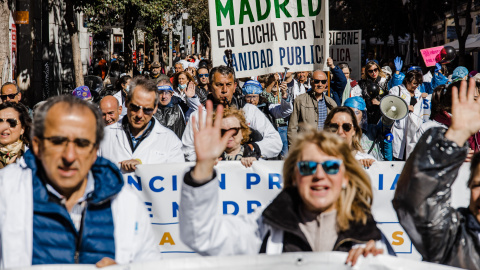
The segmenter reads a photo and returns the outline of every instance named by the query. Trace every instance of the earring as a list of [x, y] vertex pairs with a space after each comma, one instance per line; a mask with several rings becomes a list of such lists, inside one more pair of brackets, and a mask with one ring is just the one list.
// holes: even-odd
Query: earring
[[345, 190], [347, 188], [347, 184], [343, 183], [342, 185], [342, 189]]

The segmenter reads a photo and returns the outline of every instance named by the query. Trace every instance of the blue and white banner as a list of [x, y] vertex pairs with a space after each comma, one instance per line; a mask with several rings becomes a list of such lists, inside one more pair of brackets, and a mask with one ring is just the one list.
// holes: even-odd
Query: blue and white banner
[[[136, 177], [129, 176], [127, 182], [136, 190], [149, 212], [158, 242], [166, 258], [182, 256], [195, 256], [193, 252], [181, 242], [178, 227], [178, 209], [184, 172], [194, 165], [193, 163], [184, 163], [180, 164], [144, 165], [137, 166]], [[283, 161], [258, 161], [250, 168], [243, 167], [239, 162], [219, 162], [215, 169], [220, 177], [218, 211], [223, 214], [244, 215], [250, 213], [260, 206], [270, 203], [281, 190]], [[371, 178], [374, 197], [372, 208], [373, 215], [397, 254], [401, 257], [420, 260], [420, 256], [413, 246], [408, 236], [398, 222], [397, 216], [391, 204], [398, 179], [404, 164], [403, 162], [376, 162], [367, 171]], [[458, 179], [453, 186], [452, 205], [456, 207], [461, 206], [467, 206], [469, 202], [469, 191], [466, 185], [469, 173], [468, 163], [461, 168]]]

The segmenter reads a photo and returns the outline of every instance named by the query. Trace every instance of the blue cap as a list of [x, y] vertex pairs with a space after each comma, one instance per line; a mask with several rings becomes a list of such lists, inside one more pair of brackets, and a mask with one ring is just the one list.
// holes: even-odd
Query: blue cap
[[72, 93], [72, 95], [76, 97], [84, 100], [92, 97], [90, 90], [88, 87], [89, 86], [82, 86], [75, 88]]
[[172, 53], [176, 53], [176, 50], [173, 50]]
[[458, 79], [462, 79], [466, 76], [468, 75], [468, 69], [462, 66], [458, 66], [453, 72], [452, 77], [452, 81], [454, 81]]
[[250, 80], [246, 82], [245, 83], [243, 86], [242, 91], [244, 95], [251, 94], [261, 94], [263, 91], [263, 89], [261, 85], [258, 81], [252, 80]]
[[173, 88], [169, 85], [165, 85], [161, 86], [157, 86], [157, 90], [160, 91], [170, 91], [174, 92]]
[[351, 97], [345, 100], [344, 105], [344, 106], [357, 109], [361, 111], [365, 111], [366, 110], [366, 106], [365, 102], [363, 98], [359, 96], [355, 96], [357, 97]]

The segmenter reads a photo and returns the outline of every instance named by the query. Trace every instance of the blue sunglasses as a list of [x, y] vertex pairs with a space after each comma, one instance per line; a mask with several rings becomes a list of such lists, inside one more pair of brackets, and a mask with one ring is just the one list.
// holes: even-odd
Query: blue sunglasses
[[342, 160], [328, 160], [323, 162], [307, 161], [299, 161], [297, 164], [299, 171], [302, 176], [307, 176], [315, 174], [317, 170], [318, 165], [320, 164], [327, 175], [334, 175], [338, 173], [340, 169], [341, 163], [342, 165]]

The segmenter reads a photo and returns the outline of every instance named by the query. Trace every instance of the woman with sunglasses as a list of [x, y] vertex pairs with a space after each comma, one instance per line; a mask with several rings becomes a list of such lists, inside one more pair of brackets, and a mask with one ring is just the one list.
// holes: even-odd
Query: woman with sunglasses
[[388, 94], [388, 82], [386, 74], [382, 70], [380, 66], [374, 61], [369, 61], [365, 67], [365, 72], [362, 76], [362, 80], [360, 80], [359, 85], [362, 90], [362, 97], [366, 103], [368, 114], [368, 124], [376, 124], [381, 116], [379, 105], [382, 97]]
[[239, 161], [247, 168], [252, 166], [253, 162], [259, 159], [261, 155], [260, 150], [250, 147], [247, 143], [250, 139], [251, 131], [247, 124], [243, 111], [239, 110], [234, 107], [224, 109], [221, 127], [221, 134], [223, 135], [230, 131], [234, 131], [230, 138], [228, 140], [225, 150], [219, 158], [218, 160], [229, 161]]
[[362, 130], [357, 121], [355, 114], [351, 108], [341, 106], [343, 107], [337, 107], [331, 110], [326, 119], [325, 124], [326, 130], [335, 133], [345, 140], [349, 146], [352, 152], [352, 154], [365, 168], [369, 168], [376, 160], [371, 154], [365, 153], [361, 145]]
[[[279, 195], [268, 205], [247, 216], [225, 216], [218, 212], [218, 188], [217, 175], [214, 170], [215, 159], [221, 154], [234, 130], [228, 131], [222, 137], [220, 131], [222, 117], [212, 120], [213, 105], [208, 101], [206, 121], [195, 132], [195, 146], [197, 158], [195, 167], [185, 175], [182, 190], [180, 208], [180, 234], [182, 241], [195, 251], [202, 255], [231, 255], [264, 253], [271, 254], [279, 254], [283, 252], [314, 251], [348, 251], [347, 263], [355, 263], [360, 254], [378, 254], [384, 251], [375, 244], [386, 248], [394, 254], [385, 238], [377, 227], [371, 214], [372, 190], [369, 177], [352, 155], [350, 148], [344, 141], [335, 135], [310, 129], [298, 136], [292, 146], [283, 168], [284, 187]], [[222, 107], [217, 106], [217, 115], [223, 114]], [[201, 113], [199, 109], [199, 119], [203, 119]], [[366, 244], [360, 248], [357, 244]]]
[[22, 157], [26, 150], [28, 150], [30, 130], [32, 121], [25, 106], [20, 103], [9, 102], [0, 103], [0, 169], [8, 165], [16, 162]]

